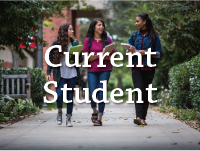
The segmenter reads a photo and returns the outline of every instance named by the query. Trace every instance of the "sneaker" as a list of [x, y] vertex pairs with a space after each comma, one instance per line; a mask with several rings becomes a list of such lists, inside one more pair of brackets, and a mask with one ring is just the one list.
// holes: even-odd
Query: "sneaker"
[[62, 123], [62, 112], [57, 114], [57, 118], [56, 121], [58, 125], [61, 125]]
[[66, 126], [69, 127], [73, 127], [72, 123], [71, 122], [71, 117], [67, 117], [66, 120]]

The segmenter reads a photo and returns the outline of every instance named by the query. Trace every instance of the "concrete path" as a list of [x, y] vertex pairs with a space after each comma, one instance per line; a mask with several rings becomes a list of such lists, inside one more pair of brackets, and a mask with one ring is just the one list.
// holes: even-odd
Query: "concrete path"
[[[63, 124], [59, 127], [55, 121], [57, 111], [47, 111], [34, 117], [27, 118], [22, 121], [4, 128], [0, 130], [0, 149], [3, 150], [25, 150], [33, 150], [37, 149], [42, 150], [42, 149], [55, 150], [63, 149], [68, 150], [87, 150], [85, 149], [94, 150], [124, 150], [128, 149], [135, 150], [145, 149], [146, 150], [155, 149], [172, 150], [170, 149], [176, 150], [185, 149], [189, 150], [194, 149], [200, 149], [200, 144], [197, 143], [200, 141], [200, 133], [196, 130], [191, 128], [187, 125], [177, 120], [172, 119], [172, 117], [158, 113], [152, 110], [149, 110], [147, 120], [148, 126], [138, 126], [132, 123], [135, 116], [134, 104], [117, 104], [111, 103], [106, 105], [106, 107], [102, 127], [94, 127], [90, 119], [92, 111], [89, 104], [77, 104], [74, 106], [73, 119], [72, 118], [74, 127], [65, 127], [65, 118], [63, 115]], [[65, 114], [67, 109], [62, 109]]]

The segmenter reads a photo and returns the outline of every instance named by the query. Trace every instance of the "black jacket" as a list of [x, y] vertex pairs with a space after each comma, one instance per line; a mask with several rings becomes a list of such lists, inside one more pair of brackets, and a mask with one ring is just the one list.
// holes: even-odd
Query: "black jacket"
[[[51, 74], [51, 70], [53, 70], [53, 80], [57, 82], [58, 86], [59, 84], [61, 75], [60, 71], [60, 67], [52, 67], [47, 64], [47, 75], [50, 75]], [[78, 79], [77, 83], [78, 82], [80, 88], [82, 85], [82, 81], [79, 69], [79, 67], [75, 67], [77, 72]], [[55, 48], [51, 50], [50, 53], [49, 58], [50, 62], [54, 63], [53, 62], [53, 57], [54, 51], [58, 48]], [[79, 63], [82, 63], [83, 62], [82, 51], [79, 56]], [[76, 61], [75, 60], [75, 55], [72, 55], [70, 60]], [[56, 45], [56, 41], [58, 40], [54, 40], [51, 46]]]

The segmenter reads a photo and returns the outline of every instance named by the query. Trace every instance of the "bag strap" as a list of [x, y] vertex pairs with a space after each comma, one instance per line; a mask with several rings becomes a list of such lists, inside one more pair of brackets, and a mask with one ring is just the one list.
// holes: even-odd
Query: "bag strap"
[[92, 42], [92, 37], [88, 37], [89, 48], [89, 52], [90, 54], [90, 49]]
[[[90, 50], [92, 43], [92, 38], [90, 37], [88, 37], [89, 47], [89, 52], [90, 54]], [[109, 42], [109, 36], [107, 36], [107, 45]]]
[[152, 45], [154, 52], [155, 50], [155, 46], [156, 36], [155, 33], [152, 39]]
[[137, 31], [136, 31], [132, 33], [132, 38], [133, 46], [134, 46], [137, 33]]
[[109, 37], [107, 35], [107, 44], [109, 44]]

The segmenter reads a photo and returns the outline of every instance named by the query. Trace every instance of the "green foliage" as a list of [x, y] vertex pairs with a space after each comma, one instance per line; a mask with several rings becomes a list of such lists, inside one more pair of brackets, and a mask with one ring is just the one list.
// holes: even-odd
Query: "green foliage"
[[4, 117], [6, 116], [2, 113], [0, 113], [0, 121], [8, 121], [10, 117]]
[[46, 73], [40, 68], [34, 68], [31, 72], [31, 97], [33, 101], [37, 106], [41, 106], [43, 103], [43, 96], [47, 95], [46, 94], [46, 91], [44, 90], [44, 86], [46, 83], [47, 82], [45, 76]]
[[[55, 103], [45, 103], [47, 106], [49, 111], [50, 110], [56, 110], [57, 108], [57, 104]], [[65, 108], [67, 107], [67, 103], [63, 103], [62, 107], [63, 105], [63, 108]]]
[[3, 96], [0, 100], [0, 113], [4, 113], [5, 116], [9, 116], [10, 117], [16, 114], [17, 113], [16, 106], [17, 104], [14, 99], [6, 95], [7, 96]]
[[[170, 1], [162, 0], [159, 1], [155, 0], [147, 1], [149, 0], [141, 0], [134, 4], [135, 6], [128, 9], [123, 13], [124, 19], [120, 21], [125, 24], [125, 31], [130, 34], [135, 30], [134, 21], [137, 15], [143, 12], [148, 13], [153, 23], [155, 29], [159, 32], [159, 36], [161, 41], [162, 49], [163, 53], [158, 65], [154, 78], [153, 83], [153, 87], [158, 88], [157, 92], [153, 90], [153, 97], [154, 99], [158, 98], [158, 94], [161, 90], [161, 85], [168, 89], [168, 79], [169, 79], [168, 75], [169, 69], [173, 66], [186, 61], [189, 61], [191, 58], [199, 53], [200, 43], [200, 29], [199, 31], [200, 15], [199, 11], [200, 7], [200, 3], [196, 3], [194, 0], [190, 1], [184, 0], [168, 0]], [[138, 5], [141, 9], [138, 12]], [[129, 16], [129, 19], [126, 18], [126, 15]]]
[[186, 121], [193, 120], [199, 120], [198, 114], [199, 115], [200, 115], [196, 110], [192, 109], [179, 109], [181, 110], [176, 110], [172, 113], [175, 115], [175, 118], [180, 118], [178, 119]]
[[4, 60], [2, 59], [0, 59], [0, 69], [2, 66], [2, 64]]
[[[199, 28], [200, 20], [200, 3], [198, 3], [196, 7], [194, 4], [194, 1], [181, 1], [177, 2], [167, 1], [163, 1], [161, 2], [151, 2], [149, 6], [153, 8], [152, 13], [157, 12], [154, 17], [153, 20], [154, 24], [156, 28], [159, 32], [165, 42], [169, 44], [173, 51], [179, 51], [183, 53], [187, 53], [188, 57], [186, 58], [191, 58], [199, 53], [200, 43], [200, 32]], [[166, 30], [161, 30], [164, 29]]]
[[[43, 103], [43, 96], [47, 95], [46, 94], [46, 91], [44, 90], [44, 86], [47, 81], [46, 82], [45, 73], [41, 68], [33, 68], [35, 69], [27, 68], [20, 68], [12, 69], [4, 68], [6, 69], [1, 69], [2, 73], [3, 74], [7, 74], [5, 75], [12, 74], [27, 74], [28, 71], [30, 71], [31, 77], [31, 97], [33, 101], [36, 105], [37, 106], [41, 106]], [[22, 81], [19, 82], [21, 82], [20, 85], [22, 89]], [[11, 81], [10, 83], [10, 89], [11, 87]], [[11, 88], [10, 91], [9, 89], [10, 93], [11, 93]], [[14, 88], [17, 89], [17, 87]], [[21, 93], [21, 90], [20, 91]]]
[[164, 113], [169, 113], [174, 112], [178, 109], [172, 106], [162, 106], [162, 104], [159, 108], [159, 112]]
[[170, 100], [172, 104], [173, 105], [178, 108], [182, 108], [185, 107], [190, 108], [194, 107], [195, 110], [200, 111], [200, 65], [200, 54], [195, 57], [191, 59], [191, 60], [178, 65], [171, 68], [169, 74], [169, 86], [171, 90], [170, 95]]
[[45, 27], [51, 27], [51, 28], [54, 32], [54, 27], [52, 23], [53, 22], [48, 21], [44, 21], [43, 24]]
[[31, 114], [38, 111], [38, 108], [34, 105], [36, 104], [32, 102], [32, 99], [28, 100], [29, 99], [21, 100], [23, 99], [19, 99], [16, 101], [12, 98], [6, 95], [4, 96], [0, 99], [0, 121], [8, 121], [10, 117], [16, 116], [20, 116], [27, 113]]
[[[42, 22], [43, 21], [39, 20], [39, 16], [42, 16], [44, 20], [48, 20], [51, 21], [50, 18], [54, 15], [65, 17], [63, 13], [62, 15], [62, 11], [66, 6], [69, 10], [69, 8], [76, 4], [80, 4], [78, 0], [72, 1], [38, 1], [32, 0], [28, 1], [22, 0], [24, 1], [1, 1], [0, 4], [0, 11], [1, 9], [0, 18], [0, 22], [3, 24], [0, 24], [0, 33], [1, 37], [0, 42], [0, 49], [6, 49], [2, 46], [11, 46], [16, 49], [16, 51], [19, 55], [21, 59], [25, 59], [25, 56], [23, 52], [19, 47], [19, 46], [22, 42], [26, 47], [27, 49], [29, 46], [29, 42], [33, 42], [34, 41], [27, 37], [31, 36], [30, 37], [34, 36], [35, 38], [36, 43], [39, 42], [43, 44], [44, 47], [47, 44], [43, 39], [39, 37], [37, 33], [39, 29], [38, 23], [39, 24], [43, 23]], [[51, 29], [52, 28], [54, 27], [50, 25]], [[46, 26], [47, 24], [44, 23]]]

